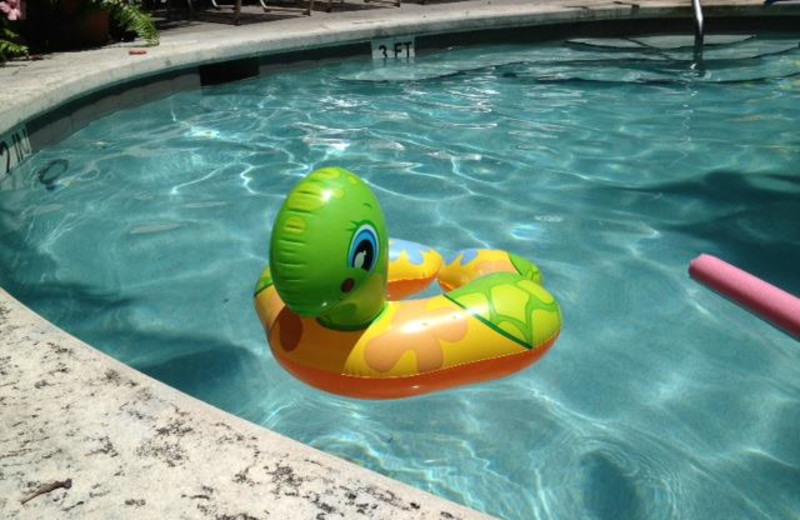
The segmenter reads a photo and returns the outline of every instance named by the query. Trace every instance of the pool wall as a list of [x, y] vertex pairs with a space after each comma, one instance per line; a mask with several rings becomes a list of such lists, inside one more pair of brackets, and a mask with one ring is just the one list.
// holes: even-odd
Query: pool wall
[[[44, 320], [0, 288], [0, 444], [0, 508], [3, 518], [322, 518], [488, 518], [478, 513], [422, 492], [256, 426], [178, 392], [110, 358]], [[33, 151], [62, 139], [102, 115], [179, 91], [226, 80], [226, 69], [236, 77], [268, 73], [278, 67], [307, 65], [315, 60], [363, 55], [368, 60], [371, 39], [416, 34], [419, 49], [504, 37], [531, 40], [570, 35], [620, 32], [691, 31], [690, 2], [660, 1], [561, 0], [517, 3], [500, 1], [466, 2], [315, 16], [260, 25], [164, 35], [161, 46], [147, 49], [147, 55], [129, 55], [130, 45], [50, 56], [41, 61], [12, 63], [0, 70], [0, 137], [25, 126]], [[709, 32], [718, 27], [749, 28], [756, 22], [798, 28], [800, 2], [765, 7], [753, 0], [705, 1]], [[71, 479], [71, 489], [60, 488], [21, 504], [21, 500], [46, 484]]]

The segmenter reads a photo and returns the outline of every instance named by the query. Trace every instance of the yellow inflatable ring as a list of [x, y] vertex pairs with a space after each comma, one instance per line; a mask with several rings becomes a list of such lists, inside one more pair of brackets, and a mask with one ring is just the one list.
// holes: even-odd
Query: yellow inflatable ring
[[[369, 188], [353, 174], [335, 167], [313, 172], [290, 194], [275, 221], [270, 250], [270, 264], [256, 286], [255, 305], [276, 360], [292, 375], [317, 388], [344, 396], [379, 399], [408, 397], [512, 375], [540, 359], [556, 341], [562, 327], [561, 309], [551, 294], [543, 287], [540, 271], [532, 262], [500, 250], [463, 250], [444, 266], [441, 255], [432, 249], [408, 241], [395, 241], [390, 252], [381, 207]], [[425, 299], [389, 301], [387, 295], [406, 297], [426, 288], [435, 279], [448, 292]]]

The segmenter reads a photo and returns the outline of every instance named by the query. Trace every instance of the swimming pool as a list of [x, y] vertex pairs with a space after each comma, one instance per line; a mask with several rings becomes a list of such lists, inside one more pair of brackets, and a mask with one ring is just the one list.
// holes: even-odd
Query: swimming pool
[[[645, 45], [591, 40], [562, 44], [456, 49], [385, 68], [357, 60], [180, 95], [100, 120], [57, 146], [37, 154], [14, 175], [24, 186], [1, 193], [2, 285], [46, 317], [90, 343], [168, 383], [258, 423], [417, 486], [505, 518], [560, 517], [716, 517], [779, 518], [796, 516], [800, 506], [792, 491], [799, 475], [797, 343], [687, 279], [686, 265], [700, 250], [720, 255], [795, 293], [800, 292], [798, 171], [799, 60], [796, 37], [733, 42], [706, 52], [705, 72], [692, 67], [691, 50], [653, 39]], [[392, 236], [421, 240], [447, 252], [476, 245], [503, 248], [539, 261], [566, 314], [565, 334], [545, 360], [519, 377], [405, 402], [363, 403], [322, 395], [289, 378], [269, 357], [250, 299], [252, 284], [265, 263], [270, 224], [285, 194], [307, 171], [330, 163], [350, 168], [372, 183], [384, 207]]]

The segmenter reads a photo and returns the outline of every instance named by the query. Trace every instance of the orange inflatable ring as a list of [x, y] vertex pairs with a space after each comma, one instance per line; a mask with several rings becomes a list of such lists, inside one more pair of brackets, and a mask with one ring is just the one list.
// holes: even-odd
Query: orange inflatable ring
[[[289, 373], [313, 387], [344, 396], [376, 399], [403, 398], [504, 377], [524, 369], [542, 357], [555, 342], [561, 330], [562, 319], [559, 304], [543, 286], [540, 269], [528, 260], [497, 250], [462, 250], [446, 265], [435, 250], [408, 241], [388, 241], [383, 215], [372, 191], [352, 173], [338, 168], [328, 168], [312, 173], [290, 194], [276, 218], [270, 249], [270, 264], [256, 286], [255, 307], [266, 332], [273, 355]], [[392, 301], [386, 297], [405, 298], [424, 290], [435, 279], [447, 292], [424, 299]]]

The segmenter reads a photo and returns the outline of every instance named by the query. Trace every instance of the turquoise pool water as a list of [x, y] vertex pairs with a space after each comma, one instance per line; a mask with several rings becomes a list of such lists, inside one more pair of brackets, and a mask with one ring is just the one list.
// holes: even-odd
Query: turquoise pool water
[[[96, 121], [60, 144], [36, 154], [0, 186], [0, 281], [12, 294], [60, 326], [123, 361], [182, 390], [264, 426], [442, 496], [510, 520], [541, 518], [708, 518], [786, 519], [800, 516], [800, 344], [689, 279], [686, 266], [700, 251], [714, 254], [800, 295], [800, 36], [725, 39], [707, 49], [702, 67], [692, 63], [692, 51], [671, 39], [583, 41], [450, 49], [387, 66], [357, 59], [177, 95]], [[266, 261], [271, 222], [286, 193], [305, 173], [325, 165], [340, 165], [359, 173], [376, 189], [393, 236], [429, 243], [447, 254], [464, 247], [499, 247], [538, 261], [566, 316], [563, 336], [545, 360], [522, 374], [497, 382], [399, 402], [362, 402], [321, 394], [292, 379], [273, 361], [252, 307], [251, 290]]]

